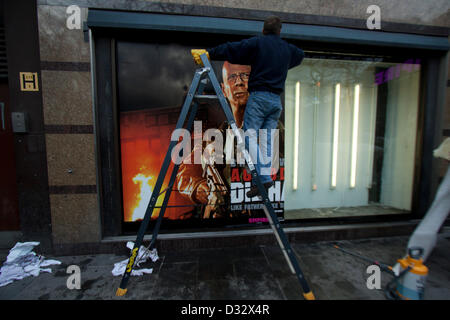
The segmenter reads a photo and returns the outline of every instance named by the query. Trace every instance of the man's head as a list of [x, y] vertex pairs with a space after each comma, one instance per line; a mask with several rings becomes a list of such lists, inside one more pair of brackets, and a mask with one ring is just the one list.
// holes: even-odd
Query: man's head
[[242, 65], [232, 64], [226, 61], [225, 60], [222, 70], [223, 81], [222, 84], [222, 90], [225, 96], [228, 100], [232, 108], [241, 108], [245, 109], [249, 94], [248, 91], [248, 81], [251, 69], [251, 67], [246, 65]]
[[281, 30], [282, 26], [282, 23], [279, 17], [275, 16], [269, 16], [264, 22], [263, 33], [264, 35], [271, 34], [280, 35]]

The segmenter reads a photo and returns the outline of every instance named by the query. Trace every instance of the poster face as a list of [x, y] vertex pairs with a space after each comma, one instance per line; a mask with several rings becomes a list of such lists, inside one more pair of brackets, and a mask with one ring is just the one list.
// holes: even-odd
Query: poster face
[[[124, 222], [133, 222], [143, 219], [151, 195], [172, 136], [186, 95], [197, 67], [194, 63], [190, 51], [191, 47], [174, 44], [145, 44], [118, 41], [117, 46], [118, 91], [120, 114], [120, 139]], [[217, 100], [200, 102], [193, 129], [182, 140], [189, 145], [178, 159], [179, 167], [164, 218], [168, 220], [189, 222], [216, 221], [226, 225], [267, 222], [259, 197], [249, 198], [245, 195], [251, 186], [251, 177], [236, 147], [236, 142], [224, 113]], [[248, 97], [248, 80], [251, 74], [251, 66], [235, 65], [221, 61], [213, 61], [213, 68], [236, 121], [236, 125], [241, 129]], [[284, 115], [282, 115], [277, 128], [279, 152], [276, 162], [279, 166], [277, 172], [273, 171], [272, 177], [274, 184], [267, 193], [278, 216], [283, 218], [284, 196]], [[166, 191], [174, 163], [171, 164], [161, 191]], [[205, 90], [204, 94], [215, 94], [210, 84]], [[162, 206], [164, 193], [158, 197], [157, 207]], [[161, 209], [157, 208], [153, 211], [152, 218], [156, 219]]]

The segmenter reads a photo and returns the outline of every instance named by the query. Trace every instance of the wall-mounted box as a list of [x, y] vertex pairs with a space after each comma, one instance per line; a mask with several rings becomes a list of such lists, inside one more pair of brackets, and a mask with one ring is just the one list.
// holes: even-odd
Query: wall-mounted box
[[12, 121], [12, 128], [14, 133], [24, 133], [28, 132], [28, 124], [27, 117], [26, 113], [22, 112], [13, 112], [11, 113]]

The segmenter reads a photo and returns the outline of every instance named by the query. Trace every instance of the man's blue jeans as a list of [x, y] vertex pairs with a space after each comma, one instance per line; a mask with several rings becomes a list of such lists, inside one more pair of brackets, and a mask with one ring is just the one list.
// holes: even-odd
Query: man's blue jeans
[[[271, 174], [272, 160], [273, 156], [272, 151], [272, 139], [273, 130], [277, 128], [278, 121], [282, 111], [282, 106], [280, 96], [274, 93], [265, 91], [250, 92], [245, 111], [243, 128], [245, 136], [246, 147], [249, 152], [258, 173], [263, 184], [272, 181], [270, 174]], [[260, 129], [266, 129], [267, 137], [266, 141], [261, 141], [258, 148], [257, 139]], [[273, 152], [278, 152], [278, 150], [273, 150]], [[264, 130], [260, 133], [264, 134]]]

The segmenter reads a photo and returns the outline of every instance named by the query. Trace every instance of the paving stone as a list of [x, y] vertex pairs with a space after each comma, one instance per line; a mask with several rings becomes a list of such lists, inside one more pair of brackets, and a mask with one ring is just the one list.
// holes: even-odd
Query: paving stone
[[[127, 259], [129, 256], [112, 254], [53, 257], [45, 258], [59, 260], [63, 264], [51, 266], [52, 273], [42, 273], [37, 277], [29, 277], [0, 288], [0, 299], [49, 300], [182, 300], [190, 299], [207, 300], [303, 300], [303, 292], [296, 276], [292, 274], [279, 247], [274, 245], [264, 245], [232, 248], [187, 250], [183, 252], [159, 252], [160, 258], [156, 263], [151, 261], [141, 264], [141, 268], [153, 268], [153, 273], [137, 277], [130, 277], [127, 294], [121, 298], [114, 295], [121, 281], [121, 276], [114, 277], [111, 272], [115, 263]], [[340, 247], [367, 257], [392, 264], [404, 255], [408, 237], [381, 238], [295, 244], [292, 246], [304, 275], [317, 299], [350, 300], [386, 300], [384, 288], [394, 278], [385, 272], [381, 273], [381, 289], [368, 289], [367, 280], [370, 275], [366, 270], [370, 263], [334, 248], [332, 244], [337, 243]], [[439, 299], [450, 300], [450, 241], [446, 235], [440, 235], [435, 249], [425, 263], [429, 269], [425, 292], [425, 299]], [[81, 270], [81, 289], [67, 289], [67, 268], [71, 265], [78, 265]]]

